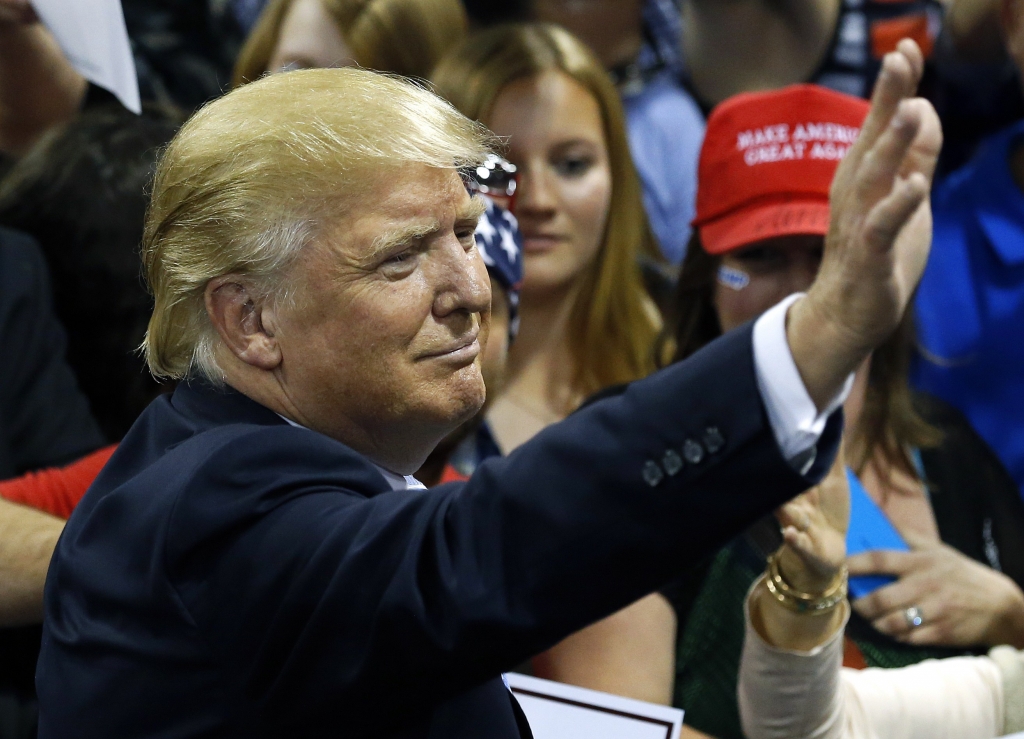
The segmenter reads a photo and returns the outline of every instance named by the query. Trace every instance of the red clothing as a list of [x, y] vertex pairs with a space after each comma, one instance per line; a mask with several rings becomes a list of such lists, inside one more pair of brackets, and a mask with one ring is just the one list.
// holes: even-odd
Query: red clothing
[[465, 482], [470, 478], [463, 474], [450, 464], [446, 464], [442, 472], [442, 474], [438, 484], [442, 484], [452, 482]]
[[28, 473], [19, 477], [0, 482], [0, 497], [45, 511], [61, 518], [67, 519], [118, 445], [110, 445], [92, 453], [63, 468], [50, 468]]

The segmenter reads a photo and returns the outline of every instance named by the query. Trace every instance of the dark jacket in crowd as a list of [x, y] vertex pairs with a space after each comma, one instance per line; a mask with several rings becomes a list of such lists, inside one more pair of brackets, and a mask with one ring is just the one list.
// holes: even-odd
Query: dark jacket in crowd
[[78, 386], [74, 375], [65, 362], [66, 336], [53, 311], [49, 279], [45, 262], [37, 244], [26, 235], [0, 227], [0, 391], [0, 479], [10, 478], [26, 471], [68, 463], [104, 445], [105, 441]]
[[[239, 393], [188, 382], [146, 409], [73, 514], [58, 545], [47, 581], [43, 644], [37, 673], [41, 739], [133, 737], [403, 737], [516, 739], [530, 736], [521, 712], [498, 675], [577, 630], [658, 588], [752, 522], [822, 477], [835, 453], [842, 417], [834, 414], [819, 445], [818, 461], [805, 478], [781, 457], [757, 390], [749, 327], [726, 336], [691, 358], [543, 431], [507, 458], [485, 461], [469, 481], [426, 490], [392, 491], [380, 471], [363, 456], [325, 436], [293, 425]], [[659, 462], [686, 442], [690, 461], [681, 468]], [[695, 462], [693, 441], [704, 444]]]

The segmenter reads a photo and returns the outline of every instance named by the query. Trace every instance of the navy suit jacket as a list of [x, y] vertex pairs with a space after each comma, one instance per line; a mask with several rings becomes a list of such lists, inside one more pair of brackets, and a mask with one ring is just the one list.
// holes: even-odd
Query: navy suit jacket
[[[41, 739], [164, 737], [481, 737], [515, 739], [529, 732], [498, 675], [572, 633], [664, 585], [694, 561], [821, 477], [833, 456], [842, 422], [838, 415], [830, 422], [811, 473], [801, 477], [780, 455], [757, 391], [749, 326], [678, 365], [628, 387], [621, 395], [592, 404], [502, 459], [486, 462], [469, 481], [422, 491], [393, 492], [370, 461], [328, 436], [288, 425], [273, 412], [234, 391], [187, 383], [147, 408], [74, 513], [56, 549], [46, 584], [44, 634], [37, 675]], [[686, 448], [692, 461], [678, 469], [665, 454]]]

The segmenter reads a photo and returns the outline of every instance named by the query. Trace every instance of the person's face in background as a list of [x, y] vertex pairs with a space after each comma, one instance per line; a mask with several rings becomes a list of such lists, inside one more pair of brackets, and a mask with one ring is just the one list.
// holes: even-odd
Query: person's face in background
[[523, 295], [566, 291], [596, 260], [602, 243], [611, 199], [612, 180], [602, 117], [598, 102], [583, 86], [561, 72], [550, 71], [534, 77], [517, 80], [504, 87], [495, 102], [487, 125], [498, 135], [509, 138], [508, 158], [518, 168], [519, 176], [515, 213], [524, 239], [524, 271]]
[[304, 68], [321, 68], [355, 66], [351, 50], [345, 42], [335, 20], [328, 13], [320, 0], [293, 0], [283, 19], [277, 44], [271, 56], [267, 72], [276, 72]]
[[[714, 290], [714, 304], [723, 332], [727, 332], [758, 316], [789, 295], [807, 290], [815, 279], [820, 265], [824, 241], [822, 236], [803, 235], [781, 237], [758, 242], [722, 255]], [[730, 273], [723, 279], [723, 270]]]
[[556, 24], [568, 30], [589, 46], [606, 68], [612, 68], [631, 61], [637, 56], [643, 43], [643, 0], [532, 0], [532, 16], [534, 20]]

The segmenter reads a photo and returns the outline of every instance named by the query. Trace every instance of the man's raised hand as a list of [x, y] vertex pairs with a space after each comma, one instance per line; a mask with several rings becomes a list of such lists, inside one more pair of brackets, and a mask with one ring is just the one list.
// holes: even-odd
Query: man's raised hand
[[812, 399], [821, 409], [836, 396], [846, 377], [857, 368], [870, 351], [885, 340], [900, 321], [924, 269], [930, 247], [932, 228], [929, 194], [942, 138], [938, 117], [928, 101], [913, 97], [923, 70], [923, 58], [915, 42], [903, 40], [896, 51], [886, 55], [872, 99], [872, 106], [857, 140], [838, 169], [831, 191], [831, 221], [819, 275], [806, 296], [790, 310], [787, 333], [793, 356]]

